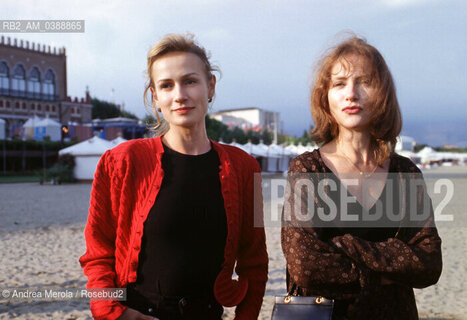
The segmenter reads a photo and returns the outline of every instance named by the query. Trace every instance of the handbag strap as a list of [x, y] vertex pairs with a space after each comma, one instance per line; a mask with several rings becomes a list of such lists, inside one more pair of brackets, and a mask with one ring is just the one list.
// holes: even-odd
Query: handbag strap
[[293, 282], [292, 285], [291, 289], [289, 290], [287, 295], [290, 296], [298, 295], [298, 288], [295, 282]]
[[299, 288], [295, 282], [292, 282], [292, 286], [290, 290], [288, 292], [287, 296], [299, 296], [303, 294], [303, 293], [300, 287]]

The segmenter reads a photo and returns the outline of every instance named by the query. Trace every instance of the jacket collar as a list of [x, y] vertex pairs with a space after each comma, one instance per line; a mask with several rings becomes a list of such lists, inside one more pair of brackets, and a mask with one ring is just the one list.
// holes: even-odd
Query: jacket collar
[[[218, 153], [221, 164], [224, 164], [228, 166], [230, 165], [230, 161], [229, 156], [222, 144], [219, 143], [210, 139], [209, 139], [215, 151]], [[162, 142], [162, 138], [164, 135], [163, 133], [162, 135], [155, 137], [154, 140], [156, 152], [160, 157], [164, 152], [164, 150]], [[229, 170], [228, 168], [225, 169]]]

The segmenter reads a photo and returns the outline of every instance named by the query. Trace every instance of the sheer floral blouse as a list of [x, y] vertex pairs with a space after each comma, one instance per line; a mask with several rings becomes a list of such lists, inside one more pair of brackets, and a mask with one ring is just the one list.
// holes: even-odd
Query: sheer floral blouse
[[[318, 150], [302, 154], [292, 161], [289, 168], [288, 189], [283, 211], [281, 242], [287, 265], [287, 283], [289, 290], [294, 282], [300, 295], [317, 295], [335, 299], [333, 319], [418, 319], [418, 315], [413, 288], [422, 288], [435, 284], [440, 277], [442, 266], [441, 241], [435, 226], [432, 207], [420, 171], [409, 159], [395, 154], [391, 155], [388, 177], [396, 177], [398, 187], [405, 186], [404, 192], [395, 200], [398, 204], [397, 209], [404, 213], [395, 225], [377, 228], [367, 227], [350, 227], [337, 224], [333, 221], [319, 224], [316, 223], [317, 209], [328, 212], [332, 207], [323, 195], [330, 194], [330, 187], [324, 187], [324, 192], [307, 192], [306, 188], [295, 188], [299, 180], [309, 181], [318, 188], [320, 178], [333, 176], [332, 172], [324, 163]], [[423, 182], [415, 189], [409, 189], [410, 182], [417, 179]], [[304, 219], [311, 209], [315, 213], [312, 219]], [[350, 210], [356, 210], [359, 206], [357, 201]], [[428, 206], [424, 206], [422, 202], [428, 198]], [[387, 184], [382, 193], [389, 192]], [[337, 210], [342, 210], [337, 200]]]

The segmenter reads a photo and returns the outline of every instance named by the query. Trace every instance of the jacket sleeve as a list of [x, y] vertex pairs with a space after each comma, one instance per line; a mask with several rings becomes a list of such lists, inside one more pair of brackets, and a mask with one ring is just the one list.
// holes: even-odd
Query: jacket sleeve
[[239, 276], [248, 280], [248, 289], [245, 297], [237, 307], [235, 319], [239, 320], [246, 319], [257, 319], [262, 305], [267, 280], [268, 266], [268, 257], [266, 249], [266, 245], [263, 216], [263, 209], [260, 168], [256, 160], [252, 158], [248, 164], [248, 175], [245, 186], [243, 214], [241, 229], [240, 242], [237, 261], [236, 272]]
[[[412, 215], [409, 211], [395, 238], [391, 238], [382, 242], [371, 242], [348, 234], [334, 238], [333, 242], [345, 255], [349, 257], [358, 265], [363, 266], [391, 280], [416, 288], [423, 288], [435, 284], [439, 279], [442, 268], [441, 241], [435, 226], [431, 199], [427, 208], [422, 202], [429, 198], [424, 184], [417, 187], [415, 192], [407, 188], [405, 194], [408, 198], [406, 207], [411, 210], [417, 210], [417, 216], [424, 216], [424, 210], [430, 210], [427, 219], [418, 222], [410, 221]], [[415, 209], [409, 206], [410, 197], [417, 197], [417, 205]]]
[[345, 299], [354, 297], [358, 295], [362, 287], [379, 280], [367, 268], [361, 268], [342, 252], [330, 241], [321, 240], [319, 235], [322, 230], [313, 225], [312, 220], [300, 221], [299, 217], [306, 217], [309, 212], [309, 204], [316, 206], [316, 198], [309, 201], [308, 197], [315, 196], [306, 189], [296, 190], [295, 185], [299, 179], [306, 179], [316, 186], [315, 174], [304, 173], [309, 169], [304, 167], [300, 160], [297, 159], [291, 162], [282, 218], [281, 243], [291, 281], [295, 282], [298, 287], [306, 289], [307, 293], [325, 296], [329, 298]]
[[[114, 209], [112, 195], [115, 190], [115, 186], [112, 182], [111, 169], [109, 152], [107, 151], [101, 158], [97, 167], [93, 182], [88, 219], [85, 229], [86, 252], [79, 260], [84, 272], [88, 279], [87, 288], [113, 288], [117, 287], [115, 267], [115, 244], [117, 220], [117, 215]], [[122, 314], [126, 307], [116, 301], [90, 301], [92, 316], [96, 319], [109, 320], [118, 318]]]

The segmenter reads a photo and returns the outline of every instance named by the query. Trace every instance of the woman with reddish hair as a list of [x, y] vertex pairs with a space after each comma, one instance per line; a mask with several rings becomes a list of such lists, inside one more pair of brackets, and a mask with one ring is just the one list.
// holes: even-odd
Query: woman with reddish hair
[[420, 171], [409, 159], [398, 155], [394, 151], [397, 137], [401, 130], [402, 122], [393, 79], [384, 59], [377, 49], [359, 37], [352, 37], [335, 46], [318, 64], [311, 95], [311, 111], [316, 126], [311, 137], [320, 145], [319, 149], [305, 153], [292, 160], [289, 170], [289, 186], [283, 213], [282, 247], [287, 263], [288, 289], [294, 288], [294, 294], [309, 296], [314, 295], [335, 299], [333, 319], [418, 319], [413, 288], [422, 288], [435, 284], [440, 276], [442, 267], [441, 242], [434, 223], [433, 212]]

